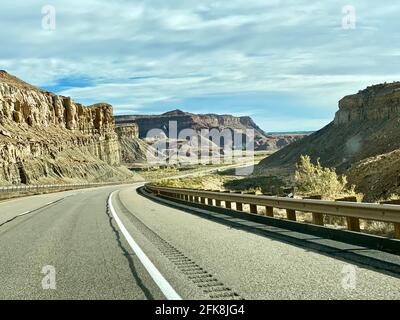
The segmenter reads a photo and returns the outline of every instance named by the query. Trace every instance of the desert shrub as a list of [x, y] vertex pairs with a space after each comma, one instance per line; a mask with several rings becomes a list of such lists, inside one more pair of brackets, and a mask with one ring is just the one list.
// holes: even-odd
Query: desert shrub
[[398, 194], [390, 194], [390, 195], [382, 198], [377, 202], [393, 201], [400, 201], [400, 195]]
[[223, 189], [223, 184], [224, 180], [220, 177], [215, 175], [207, 175], [203, 176], [188, 177], [177, 179], [164, 179], [156, 183], [158, 184], [156, 185], [168, 187], [185, 188], [201, 189], [206, 190], [206, 189], [217, 190]]
[[306, 155], [301, 155], [300, 161], [297, 165], [295, 175], [295, 181], [296, 193], [303, 195], [320, 195], [326, 199], [335, 199], [341, 197], [352, 196], [356, 196], [355, 190], [355, 186], [348, 187], [348, 184], [346, 176], [338, 176], [334, 168], [329, 168], [323, 167], [318, 159], [315, 164], [311, 161], [310, 157]]
[[266, 193], [270, 192], [275, 193], [282, 187], [286, 186], [286, 183], [281, 178], [273, 176], [261, 176], [259, 177], [250, 177], [246, 178], [236, 179], [229, 180], [224, 183], [224, 187], [229, 190], [241, 191], [248, 192], [259, 192]]

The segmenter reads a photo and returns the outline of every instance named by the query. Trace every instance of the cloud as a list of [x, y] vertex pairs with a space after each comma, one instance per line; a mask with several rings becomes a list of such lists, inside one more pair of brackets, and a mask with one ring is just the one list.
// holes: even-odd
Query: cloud
[[[0, 6], [0, 39], [2, 46], [0, 53], [0, 67], [32, 83], [72, 97], [83, 103], [106, 101], [113, 103], [116, 113], [149, 112], [163, 112], [180, 104], [181, 109], [209, 111], [251, 113], [262, 126], [271, 125], [267, 114], [275, 114], [277, 109], [283, 110], [283, 117], [274, 117], [273, 124], [284, 131], [319, 125], [327, 119], [332, 118], [340, 98], [373, 83], [399, 80], [399, 49], [393, 44], [399, 43], [398, 20], [400, 5], [388, 0], [380, 1], [379, 5], [371, 1], [352, 0], [357, 13], [357, 27], [353, 30], [341, 29], [342, 8], [348, 2], [342, 1], [334, 3], [300, 0], [266, 0], [196, 1], [192, 0], [104, 1], [60, 0], [54, 3], [57, 14], [57, 26], [54, 32], [41, 29], [42, 8], [48, 1], [26, 1], [22, 2], [3, 0]], [[291, 113], [296, 113], [303, 121], [291, 121]], [[286, 101], [291, 96], [298, 104]]]

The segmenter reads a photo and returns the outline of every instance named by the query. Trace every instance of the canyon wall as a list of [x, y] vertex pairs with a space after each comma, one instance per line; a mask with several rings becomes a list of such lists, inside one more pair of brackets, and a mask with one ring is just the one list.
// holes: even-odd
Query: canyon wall
[[351, 122], [355, 122], [373, 120], [385, 120], [395, 118], [400, 116], [400, 82], [394, 82], [394, 83], [374, 85], [360, 91], [356, 94], [347, 96], [339, 101], [339, 110], [336, 114], [334, 122], [336, 125], [345, 124]]
[[245, 134], [247, 129], [254, 129], [255, 150], [277, 150], [295, 141], [302, 139], [305, 135], [267, 135], [249, 116], [239, 117], [229, 115], [207, 114], [197, 114], [185, 112], [179, 110], [175, 110], [159, 115], [138, 115], [116, 116], [116, 123], [117, 127], [132, 124], [138, 125], [139, 131], [139, 138], [145, 138], [150, 130], [156, 129], [160, 129], [164, 131], [166, 135], [169, 135], [169, 130], [170, 122], [176, 122], [178, 135], [183, 129], [192, 129], [199, 133], [201, 129], [216, 129], [221, 130], [225, 129], [240, 130]]
[[135, 124], [127, 124], [129, 125], [117, 126], [116, 131], [120, 148], [121, 161], [126, 165], [130, 166], [139, 163], [147, 163], [155, 159], [150, 156], [155, 154], [156, 152], [152, 147], [145, 142], [139, 138], [139, 127]]
[[286, 174], [292, 174], [301, 155], [309, 155], [315, 162], [318, 158], [324, 167], [335, 167], [338, 173], [347, 175], [349, 183], [356, 185], [358, 191], [364, 194], [367, 201], [373, 201], [386, 198], [393, 194], [400, 194], [400, 163], [399, 159], [400, 149], [400, 82], [375, 85], [360, 91], [356, 94], [347, 96], [339, 101], [339, 109], [333, 121], [325, 127], [309, 136], [284, 148], [261, 162], [256, 169], [256, 174], [267, 174], [273, 171], [286, 172]]
[[71, 98], [59, 96], [32, 86], [11, 75], [4, 71], [0, 71], [0, 184], [6, 184], [77, 181], [96, 182], [104, 181], [123, 180], [131, 176], [129, 171], [120, 167], [120, 155], [118, 141], [115, 131], [113, 114], [111, 105], [103, 103], [86, 107], [78, 103], [74, 103]]
[[167, 135], [170, 122], [176, 122], [178, 132], [186, 129], [191, 128], [197, 131], [203, 129], [210, 129], [215, 128], [222, 129], [226, 128], [237, 129], [255, 129], [260, 134], [265, 134], [253, 121], [250, 117], [237, 117], [230, 115], [204, 114], [196, 114], [180, 111], [182, 110], [175, 110], [159, 115], [138, 115], [116, 116], [116, 122], [117, 126], [121, 126], [134, 123], [139, 127], [139, 134], [140, 138], [145, 138], [148, 132], [153, 129], [163, 129]]

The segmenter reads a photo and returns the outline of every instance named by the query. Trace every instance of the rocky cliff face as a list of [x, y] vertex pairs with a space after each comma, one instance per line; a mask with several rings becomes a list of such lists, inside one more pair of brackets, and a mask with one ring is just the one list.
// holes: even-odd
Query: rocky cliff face
[[[385, 197], [399, 190], [400, 172], [399, 161], [394, 160], [400, 153], [395, 151], [400, 149], [400, 82], [376, 85], [361, 91], [357, 94], [344, 97], [339, 103], [339, 110], [336, 114], [335, 120], [324, 128], [300, 141], [286, 147], [260, 163], [256, 170], [257, 174], [263, 174], [273, 169], [283, 169], [287, 172], [293, 172], [301, 155], [310, 155], [313, 160], [320, 158], [322, 165], [336, 168], [338, 172], [348, 175], [350, 183], [356, 185], [359, 191], [366, 195], [366, 200], [374, 200]], [[387, 164], [390, 158], [391, 165]]]
[[98, 104], [86, 107], [78, 103], [74, 103], [69, 97], [58, 96], [30, 85], [3, 71], [0, 71], [0, 184], [35, 183], [46, 181], [107, 181], [115, 179], [124, 179], [130, 175], [129, 171], [117, 167], [120, 163], [119, 148], [117, 137], [114, 131], [114, 122], [111, 105], [106, 104]]
[[215, 128], [222, 129], [226, 128], [239, 129], [254, 128], [259, 134], [265, 134], [253, 121], [250, 117], [237, 117], [230, 115], [202, 114], [195, 114], [184, 112], [180, 110], [175, 110], [159, 115], [145, 115], [123, 116], [116, 116], [116, 122], [117, 126], [120, 126], [134, 123], [138, 125], [140, 138], [145, 138], [148, 132], [153, 129], [163, 129], [168, 135], [169, 123], [176, 120], [178, 132], [182, 130], [190, 128], [198, 131], [202, 129], [210, 129]]
[[170, 122], [176, 122], [178, 135], [183, 129], [192, 129], [199, 133], [201, 129], [216, 129], [221, 130], [225, 129], [240, 130], [245, 133], [247, 129], [254, 129], [255, 137], [255, 150], [277, 150], [295, 141], [302, 139], [305, 135], [281, 135], [277, 136], [273, 135], [268, 135], [261, 129], [256, 124], [250, 117], [237, 117], [230, 115], [204, 114], [196, 114], [184, 112], [180, 110], [175, 110], [159, 115], [146, 115], [124, 116], [116, 116], [116, 126], [122, 126], [135, 123], [139, 129], [139, 137], [143, 139], [151, 129], [160, 129], [164, 131], [166, 135], [169, 135], [169, 130]]
[[132, 124], [128, 125], [120, 126], [116, 127], [116, 131], [118, 138], [120, 149], [121, 161], [126, 165], [130, 165], [140, 163], [149, 163], [154, 161], [154, 157], [151, 156], [157, 153], [153, 148], [145, 142], [139, 138], [139, 128], [136, 124]]
[[347, 96], [339, 101], [339, 110], [336, 114], [334, 122], [337, 125], [344, 124], [352, 122], [356, 122], [372, 120], [386, 120], [399, 117], [400, 115], [400, 82], [394, 82], [396, 83], [373, 85], [361, 91], [356, 94]]

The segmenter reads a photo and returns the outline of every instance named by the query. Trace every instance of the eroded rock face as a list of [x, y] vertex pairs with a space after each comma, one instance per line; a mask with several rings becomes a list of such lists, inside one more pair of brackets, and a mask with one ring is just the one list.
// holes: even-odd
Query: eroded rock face
[[347, 96], [339, 101], [339, 110], [336, 114], [334, 123], [337, 125], [348, 123], [354, 121], [379, 120], [385, 120], [394, 118], [400, 116], [400, 82], [394, 82], [394, 83], [374, 85], [360, 91], [356, 94]]
[[349, 183], [356, 185], [358, 191], [364, 194], [366, 201], [375, 201], [393, 194], [398, 194], [400, 189], [400, 81], [389, 84], [381, 84], [369, 87], [353, 95], [344, 97], [339, 103], [339, 110], [336, 114], [335, 120], [323, 128], [297, 143], [292, 144], [260, 162], [256, 169], [256, 174], [266, 174], [272, 170], [278, 170], [293, 173], [301, 155], [309, 155], [315, 162], [318, 158], [324, 167], [335, 167], [338, 173], [347, 175]]
[[186, 129], [192, 129], [199, 133], [203, 129], [213, 130], [214, 129], [223, 130], [223, 129], [240, 130], [244, 135], [247, 129], [254, 129], [255, 150], [277, 150], [295, 141], [302, 139], [306, 135], [292, 135], [288, 136], [284, 135], [268, 135], [253, 121], [251, 117], [237, 117], [230, 115], [204, 114], [196, 114], [180, 111], [182, 110], [175, 110], [159, 115], [146, 115], [124, 116], [116, 116], [116, 122], [117, 126], [131, 125], [135, 124], [139, 129], [139, 137], [143, 139], [147, 136], [148, 132], [154, 129], [160, 129], [164, 131], [166, 135], [169, 135], [169, 127], [171, 122], [176, 122], [177, 126], [177, 133], [181, 132]]
[[118, 136], [121, 158], [122, 163], [129, 165], [140, 163], [155, 163], [156, 159], [152, 155], [156, 154], [156, 150], [154, 150], [151, 146], [141, 139], [139, 137], [139, 127], [135, 124], [130, 125], [120, 126], [116, 127], [116, 132]]
[[120, 165], [120, 156], [111, 105], [105, 104], [98, 104], [87, 107], [73, 102], [71, 98], [58, 96], [30, 85], [10, 75], [4, 71], [0, 71], [0, 184], [21, 183], [30, 183], [58, 179], [83, 180], [87, 181], [108, 180], [123, 174], [113, 167]]

